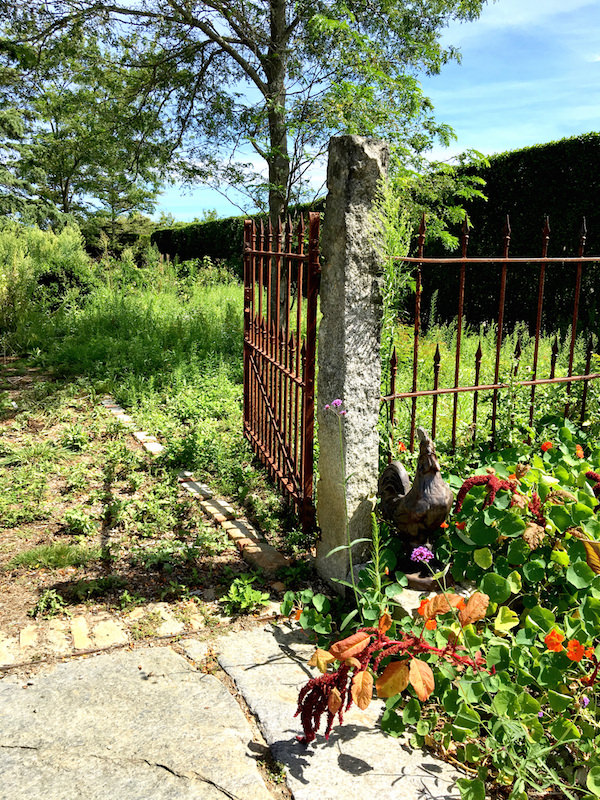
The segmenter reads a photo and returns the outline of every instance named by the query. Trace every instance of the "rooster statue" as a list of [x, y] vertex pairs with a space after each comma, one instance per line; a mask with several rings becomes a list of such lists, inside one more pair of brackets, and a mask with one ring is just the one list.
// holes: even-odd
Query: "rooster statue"
[[419, 440], [419, 454], [414, 482], [411, 486], [407, 470], [398, 462], [392, 462], [383, 470], [378, 483], [378, 493], [383, 517], [392, 523], [400, 536], [404, 538], [410, 550], [426, 543], [431, 535], [438, 530], [450, 511], [453, 500], [453, 493], [441, 476], [439, 463], [436, 456], [434, 443], [423, 428], [418, 428], [417, 433]]

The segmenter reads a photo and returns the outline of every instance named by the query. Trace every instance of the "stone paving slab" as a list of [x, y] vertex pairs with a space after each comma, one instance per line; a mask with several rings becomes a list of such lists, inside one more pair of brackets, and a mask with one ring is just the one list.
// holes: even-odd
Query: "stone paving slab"
[[31, 800], [40, 796], [49, 800], [150, 800], [272, 800], [249, 749], [253, 739], [252, 731], [238, 704], [217, 677], [199, 672], [168, 646], [110, 653], [63, 663], [28, 680], [5, 676], [0, 682], [0, 800]]
[[386, 800], [454, 800], [461, 796], [455, 783], [460, 774], [445, 763], [422, 751], [411, 749], [407, 742], [385, 736], [375, 723], [384, 707], [382, 701], [373, 701], [365, 712], [354, 707], [345, 714], [345, 726], [334, 728], [328, 742], [319, 734], [315, 745], [306, 748], [295, 737], [302, 732], [299, 720], [294, 717], [299, 689], [317, 672], [306, 664], [315, 647], [307, 643], [303, 632], [286, 625], [228, 635], [219, 640], [216, 646], [220, 665], [233, 679], [255, 716], [274, 757], [285, 765], [287, 782], [295, 800], [362, 800], [376, 796]]

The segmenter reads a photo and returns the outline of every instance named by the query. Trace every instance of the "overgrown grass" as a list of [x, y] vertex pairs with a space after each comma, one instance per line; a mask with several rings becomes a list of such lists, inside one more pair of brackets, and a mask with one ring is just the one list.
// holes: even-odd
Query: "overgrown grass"
[[100, 548], [64, 543], [56, 543], [48, 545], [41, 545], [22, 552], [13, 557], [8, 564], [9, 568], [22, 566], [33, 569], [44, 568], [57, 569], [82, 566], [100, 558], [101, 552]]

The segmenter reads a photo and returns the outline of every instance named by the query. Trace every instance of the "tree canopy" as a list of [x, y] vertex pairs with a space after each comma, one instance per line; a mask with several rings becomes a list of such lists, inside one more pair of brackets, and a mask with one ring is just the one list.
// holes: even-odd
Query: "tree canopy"
[[[440, 44], [440, 35], [451, 19], [470, 20], [478, 15], [485, 0], [225, 0], [127, 0], [112, 2], [89, 0], [18, 0], [10, 4], [10, 37], [42, 53], [84, 26], [87, 33], [103, 40], [103, 55], [128, 74], [130, 88], [135, 84], [139, 109], [150, 103], [160, 111], [162, 133], [173, 154], [171, 165], [179, 177], [242, 185], [256, 194], [268, 190], [270, 212], [276, 216], [300, 193], [308, 166], [323, 152], [330, 136], [341, 133], [381, 136], [410, 153], [423, 151], [437, 139], [447, 141], [452, 131], [435, 121], [431, 103], [422, 93], [417, 77], [420, 72], [435, 73], [450, 59], [459, 58], [456, 49]], [[250, 147], [256, 156], [241, 163], [238, 155]], [[266, 181], [255, 164], [263, 159], [267, 166]]]

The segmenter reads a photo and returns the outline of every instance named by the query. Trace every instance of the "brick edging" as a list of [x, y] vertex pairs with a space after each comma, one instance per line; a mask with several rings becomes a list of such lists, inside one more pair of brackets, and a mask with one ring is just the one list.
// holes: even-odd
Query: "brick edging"
[[[181, 488], [193, 496], [200, 498], [200, 507], [205, 515], [225, 531], [238, 548], [242, 556], [250, 565], [267, 573], [272, 573], [290, 563], [288, 559], [265, 540], [263, 536], [244, 518], [238, 518], [235, 510], [226, 499], [219, 497], [205, 484], [196, 480], [190, 471], [184, 470], [177, 475]], [[165, 448], [156, 437], [138, 428], [133, 418], [126, 413], [111, 397], [107, 397], [100, 402], [116, 419], [129, 429], [132, 435], [151, 456], [158, 456]]]

